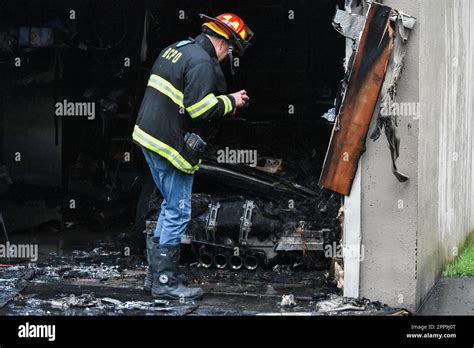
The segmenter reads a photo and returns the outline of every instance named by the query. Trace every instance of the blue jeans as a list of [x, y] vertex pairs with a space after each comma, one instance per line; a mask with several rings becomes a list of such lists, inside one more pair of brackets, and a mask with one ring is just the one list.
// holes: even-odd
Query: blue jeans
[[153, 178], [163, 197], [161, 208], [154, 235], [159, 241], [161, 245], [179, 245], [182, 237], [191, 218], [191, 200], [192, 188], [194, 176], [182, 172], [176, 168], [165, 158], [157, 154], [146, 149], [143, 149], [144, 156], [148, 164]]

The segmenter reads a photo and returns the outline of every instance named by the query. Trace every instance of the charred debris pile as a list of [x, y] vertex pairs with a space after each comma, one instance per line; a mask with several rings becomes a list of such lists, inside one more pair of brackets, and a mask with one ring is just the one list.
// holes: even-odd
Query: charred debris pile
[[[261, 266], [273, 266], [277, 264], [302, 264], [308, 268], [328, 268], [330, 260], [325, 253], [325, 247], [339, 242], [341, 236], [340, 219], [341, 196], [328, 190], [321, 190], [317, 185], [318, 162], [307, 159], [295, 159], [291, 157], [283, 159], [260, 157], [255, 166], [219, 163], [215, 158], [207, 158], [197, 175], [192, 200], [192, 219], [181, 243], [188, 246], [203, 268], [231, 269], [236, 270], [242, 269], [253, 270]], [[146, 218], [146, 232], [150, 234], [154, 231], [161, 204], [161, 194], [155, 189], [150, 201]]]

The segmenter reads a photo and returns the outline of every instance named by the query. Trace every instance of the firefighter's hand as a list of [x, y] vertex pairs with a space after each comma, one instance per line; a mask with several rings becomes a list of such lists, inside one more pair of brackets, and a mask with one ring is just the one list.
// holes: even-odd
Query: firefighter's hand
[[245, 105], [250, 99], [245, 90], [241, 90], [241, 91], [231, 94], [234, 97], [237, 109], [240, 108], [244, 107]]

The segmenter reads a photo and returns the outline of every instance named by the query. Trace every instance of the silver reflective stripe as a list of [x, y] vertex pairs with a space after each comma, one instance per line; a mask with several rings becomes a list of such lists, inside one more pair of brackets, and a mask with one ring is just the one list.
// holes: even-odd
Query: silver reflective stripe
[[232, 112], [232, 103], [230, 99], [227, 96], [223, 95], [222, 95], [217, 97], [219, 99], [224, 103], [225, 110], [224, 111], [224, 115], [228, 114], [231, 110]]
[[215, 95], [211, 93], [202, 99], [202, 100], [186, 109], [188, 111], [192, 118], [195, 118], [200, 116], [212, 108], [217, 104], [218, 104], [218, 100], [215, 96]]
[[162, 142], [154, 138], [147, 134], [136, 125], [133, 134], [133, 139], [145, 147], [154, 152], [164, 157], [170, 161], [176, 168], [188, 174], [192, 174], [199, 168], [199, 164], [194, 167], [181, 156], [176, 150]]
[[157, 75], [152, 74], [149, 80], [148, 85], [154, 88], [160, 92], [164, 94], [174, 101], [179, 106], [183, 107], [183, 103], [184, 97], [183, 93], [177, 89], [169, 82], [161, 77]]

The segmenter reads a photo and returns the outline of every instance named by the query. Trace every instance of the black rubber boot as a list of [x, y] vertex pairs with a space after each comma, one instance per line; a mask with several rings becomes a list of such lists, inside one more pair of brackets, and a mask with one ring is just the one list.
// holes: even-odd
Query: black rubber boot
[[159, 239], [157, 244], [155, 241], [155, 239], [153, 234], [147, 234], [146, 237], [146, 248], [148, 267], [144, 282], [143, 290], [148, 293], [151, 292], [152, 285], [153, 281], [152, 262], [152, 255], [157, 249], [159, 243]]
[[200, 300], [203, 296], [203, 292], [201, 288], [193, 288], [185, 286], [178, 277], [177, 272], [179, 262], [180, 250], [180, 246], [168, 246], [160, 245], [156, 251], [152, 255], [152, 267], [153, 275], [152, 296], [160, 298], [175, 300]]

